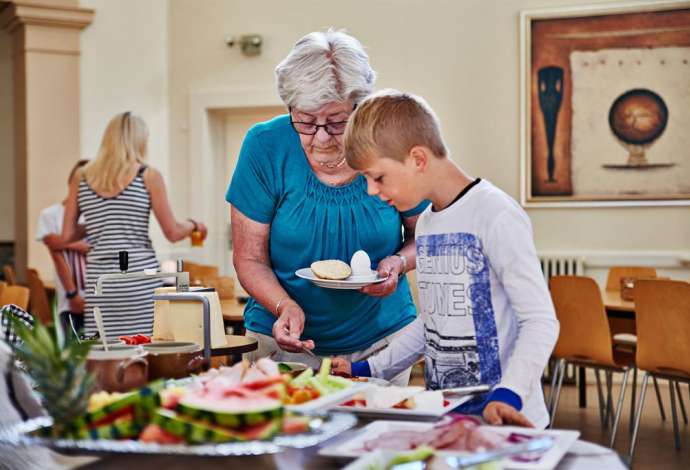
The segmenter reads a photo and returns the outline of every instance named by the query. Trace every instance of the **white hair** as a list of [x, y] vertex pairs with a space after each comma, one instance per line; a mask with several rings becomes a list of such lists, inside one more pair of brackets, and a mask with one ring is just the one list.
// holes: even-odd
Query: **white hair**
[[325, 32], [312, 32], [299, 40], [288, 55], [275, 69], [279, 95], [286, 105], [307, 111], [316, 110], [330, 103], [351, 100], [356, 104], [372, 92], [376, 75], [369, 62], [369, 58], [360, 42], [353, 37], [341, 31], [330, 29]]

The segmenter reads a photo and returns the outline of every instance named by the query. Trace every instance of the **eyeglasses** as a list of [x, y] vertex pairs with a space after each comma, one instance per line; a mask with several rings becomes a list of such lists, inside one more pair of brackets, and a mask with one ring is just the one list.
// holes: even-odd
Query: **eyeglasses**
[[330, 122], [323, 124], [319, 124], [292, 120], [292, 109], [289, 107], [291, 123], [296, 132], [305, 135], [314, 135], [318, 132], [319, 128], [323, 128], [325, 132], [332, 136], [344, 134], [346, 127], [348, 121]]

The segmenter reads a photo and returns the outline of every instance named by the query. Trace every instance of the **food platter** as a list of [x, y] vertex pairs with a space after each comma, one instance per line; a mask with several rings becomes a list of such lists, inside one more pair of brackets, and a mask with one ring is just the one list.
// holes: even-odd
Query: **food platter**
[[369, 285], [384, 282], [388, 277], [382, 277], [375, 273], [371, 275], [359, 276], [355, 276], [353, 275], [343, 280], [339, 280], [323, 279], [316, 276], [309, 267], [296, 270], [295, 275], [300, 278], [307, 280], [320, 287], [324, 288], [346, 290], [356, 290]]
[[363, 418], [370, 419], [376, 419], [426, 421], [433, 421], [437, 420], [447, 413], [473, 398], [470, 394], [469, 396], [456, 397], [446, 400], [447, 403], [442, 410], [421, 410], [401, 408], [394, 408], [376, 409], [361, 407], [340, 405], [332, 408], [333, 411], [348, 412], [353, 413]]
[[197, 445], [148, 443], [134, 440], [113, 440], [101, 439], [87, 440], [57, 439], [33, 436], [33, 432], [52, 424], [52, 418], [46, 417], [37, 418], [6, 427], [0, 427], [0, 443], [16, 447], [44, 446], [63, 453], [104, 455], [117, 454], [181, 455], [190, 456], [234, 456], [272, 454], [288, 448], [304, 448], [317, 445], [356, 425], [356, 419], [352, 414], [338, 413], [325, 413], [312, 417], [309, 424], [310, 432], [292, 435], [279, 435], [269, 440]]
[[[484, 431], [505, 436], [517, 434], [526, 439], [536, 439], [546, 437], [553, 439], [553, 443], [548, 450], [528, 460], [523, 458], [513, 458], [505, 459], [502, 463], [502, 468], [520, 470], [549, 470], [555, 467], [569, 449], [577, 440], [579, 436], [579, 431], [569, 430], [544, 430], [507, 426], [500, 427], [486, 426], [480, 426]], [[384, 439], [384, 435], [394, 432], [399, 432], [401, 436], [405, 436], [412, 432], [424, 433], [432, 430], [435, 425], [430, 423], [395, 421], [374, 421], [347, 440], [322, 448], [319, 452], [320, 455], [332, 457], [359, 457], [367, 453], [376, 451], [366, 449], [366, 443], [371, 441]], [[468, 451], [438, 449], [433, 454], [438, 456], [469, 455]]]

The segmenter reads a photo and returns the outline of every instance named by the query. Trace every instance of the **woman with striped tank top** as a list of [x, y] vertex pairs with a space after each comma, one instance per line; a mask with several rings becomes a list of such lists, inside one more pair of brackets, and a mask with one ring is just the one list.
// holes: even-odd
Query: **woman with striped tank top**
[[91, 247], [87, 257], [86, 270], [85, 333], [90, 336], [97, 331], [92, 309], [97, 304], [100, 308], [108, 338], [136, 334], [152, 335], [153, 319], [153, 291], [162, 284], [159, 279], [141, 280], [112, 280], [103, 283], [103, 295], [96, 300], [95, 293], [96, 281], [101, 274], [119, 272], [118, 252], [125, 250], [129, 253], [129, 272], [142, 271], [146, 269], [158, 269], [159, 265], [149, 235], [150, 210], [154, 213], [166, 238], [172, 242], [180, 241], [198, 229], [206, 236], [206, 226], [190, 219], [182, 222], [176, 220], [170, 207], [161, 173], [143, 163], [146, 157], [148, 130], [144, 120], [126, 111], [114, 117], [107, 126], [97, 158], [84, 167], [80, 178], [75, 178], [71, 186], [65, 209], [62, 239], [69, 242], [78, 236], [77, 220], [83, 214], [86, 231]]

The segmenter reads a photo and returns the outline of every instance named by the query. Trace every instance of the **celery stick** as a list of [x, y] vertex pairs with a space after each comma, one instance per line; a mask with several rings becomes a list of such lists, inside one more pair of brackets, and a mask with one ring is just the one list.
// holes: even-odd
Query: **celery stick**
[[314, 374], [313, 369], [307, 368], [291, 381], [291, 385], [298, 387], [302, 387], [308, 384], [310, 378], [312, 378]]
[[326, 377], [329, 376], [331, 367], [331, 359], [329, 358], [324, 358], [322, 361], [318, 376], [321, 379]]

